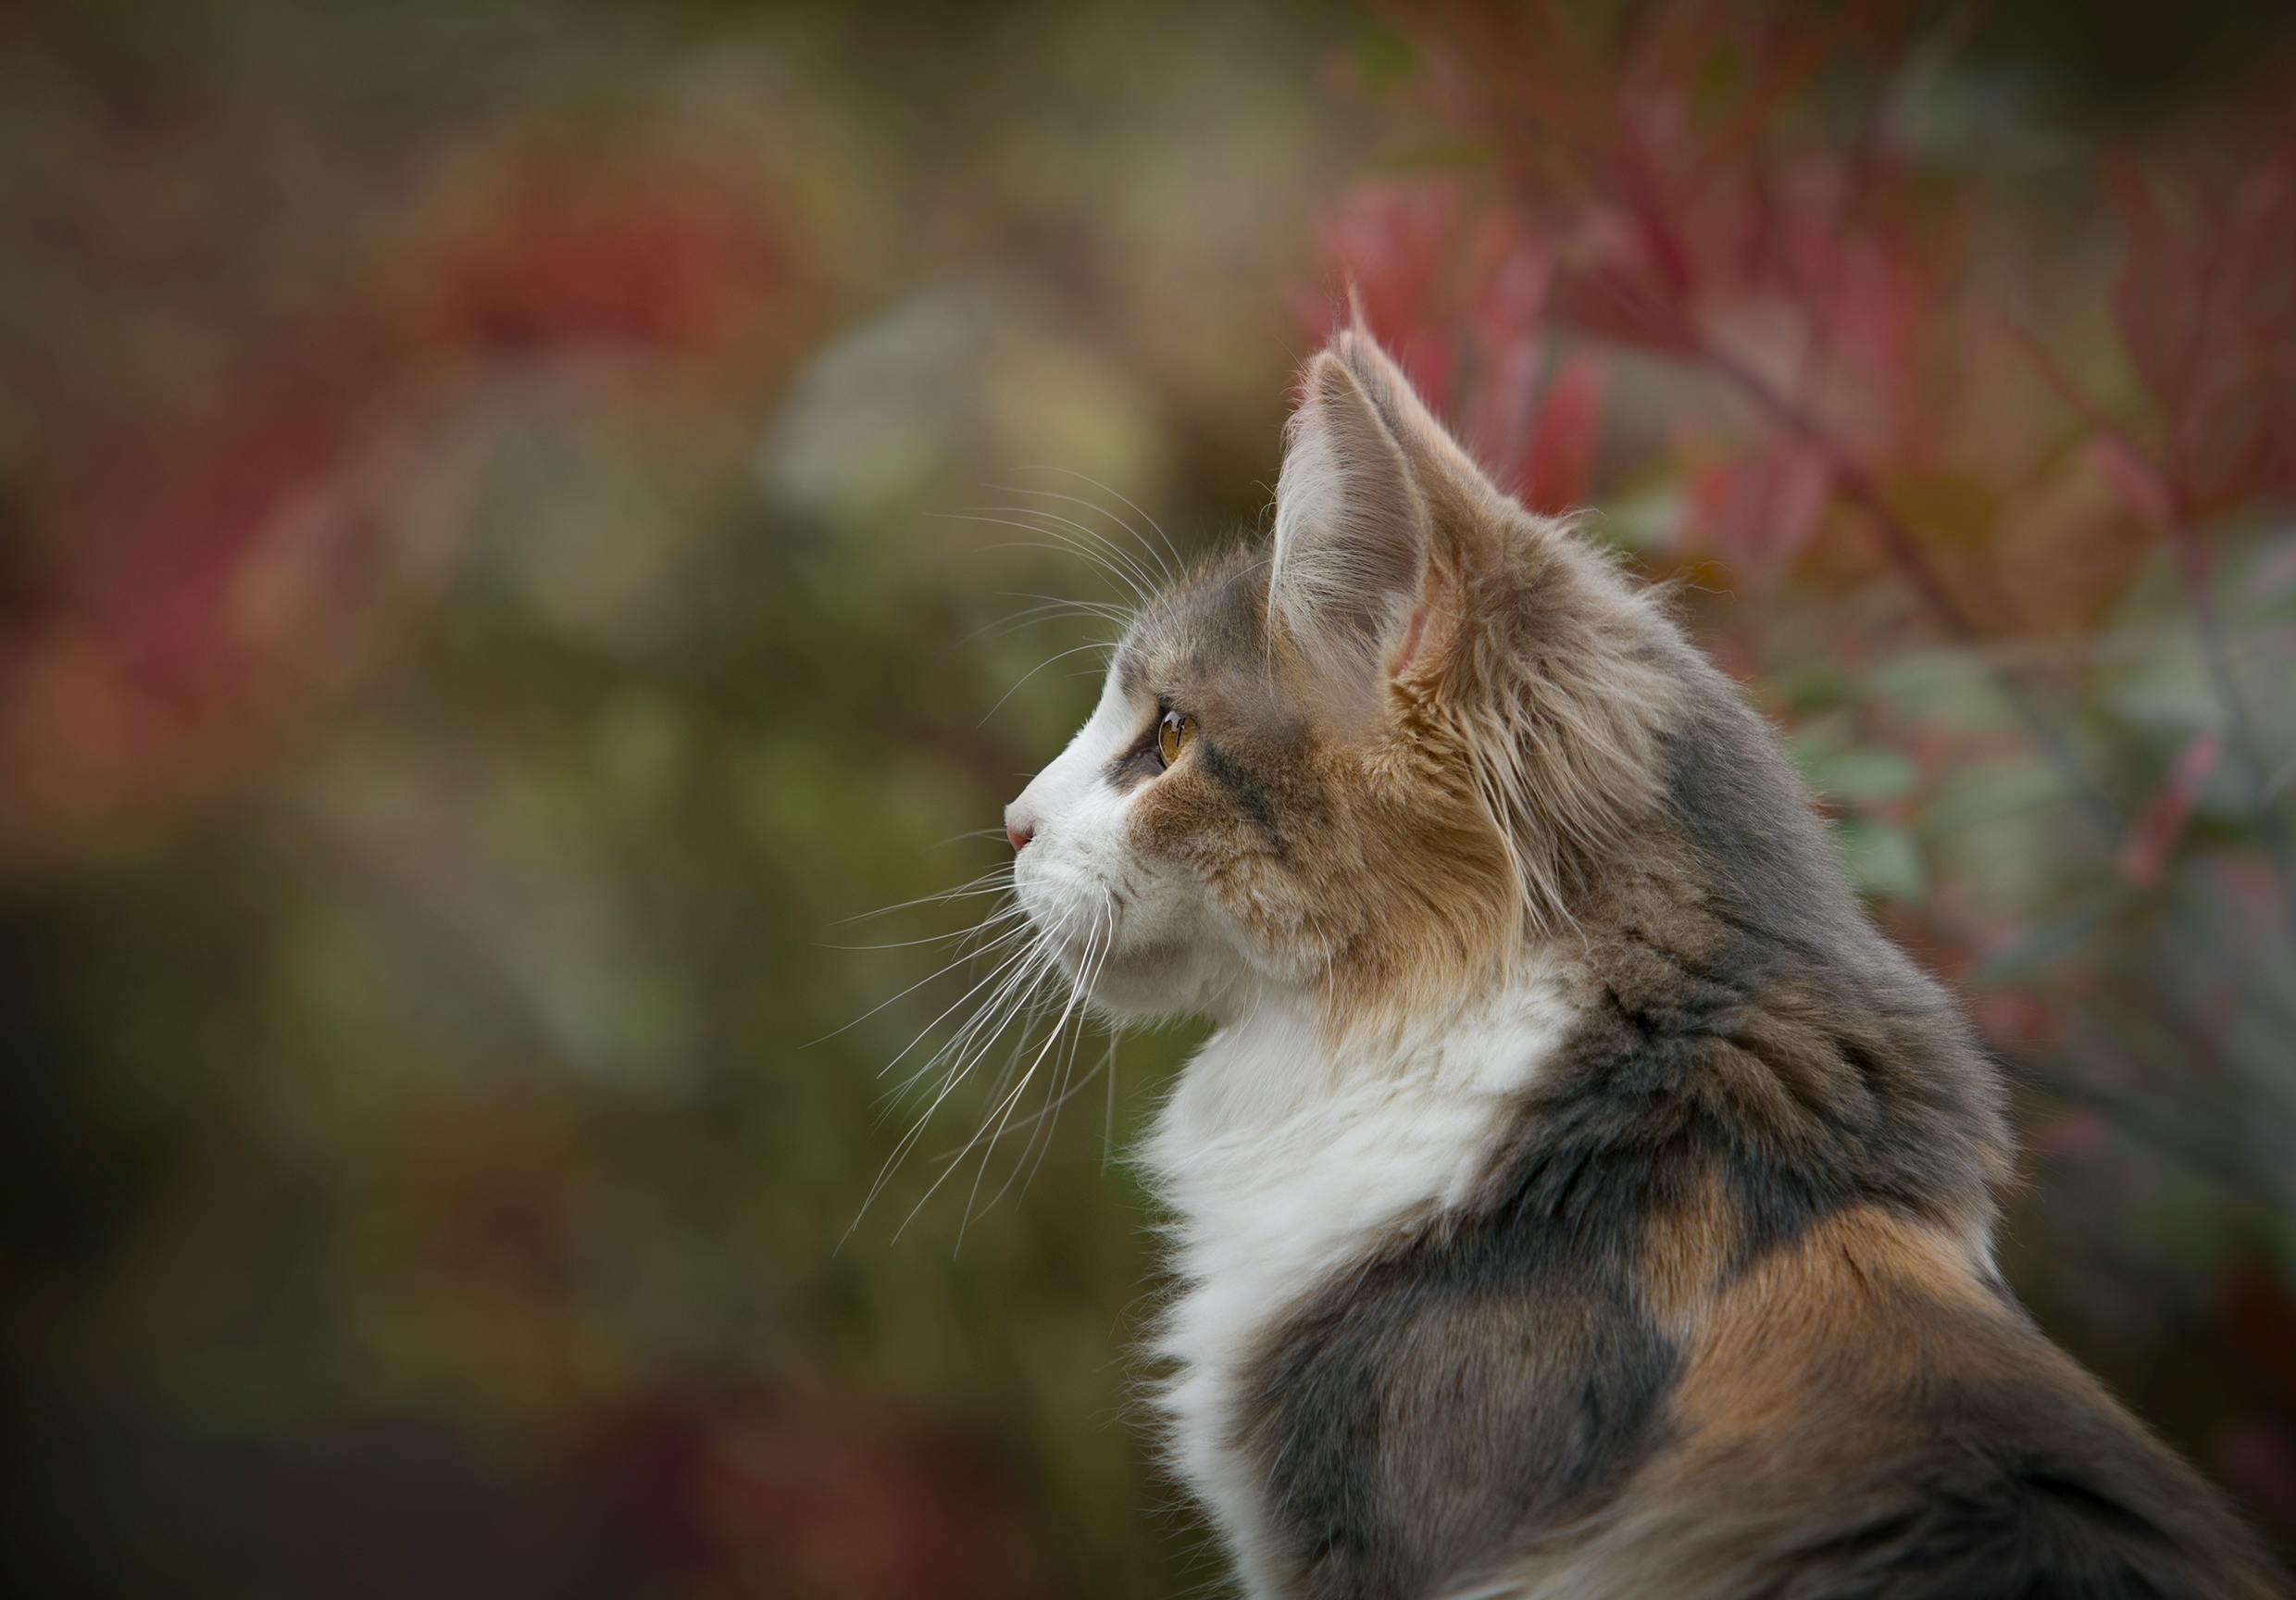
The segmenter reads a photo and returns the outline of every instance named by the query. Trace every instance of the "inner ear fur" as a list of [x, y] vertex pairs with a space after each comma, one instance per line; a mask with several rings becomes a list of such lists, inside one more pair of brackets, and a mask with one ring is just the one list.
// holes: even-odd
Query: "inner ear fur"
[[[1520, 509], [1493, 485], [1359, 320], [1338, 332], [1307, 368], [1279, 494], [1277, 579], [1281, 582], [1288, 555], [1306, 557], [1293, 569], [1315, 569], [1321, 555], [1325, 577], [1355, 592], [1355, 610], [1304, 604], [1304, 588], [1281, 594], [1271, 585], [1271, 608], [1303, 644], [1316, 617], [1345, 616], [1345, 649], [1327, 653], [1322, 669], [1354, 672], [1364, 689], [1389, 681], [1424, 693], [1440, 689], [1465, 633], [1478, 573], [1505, 555], [1483, 546], [1520, 530]], [[1285, 518], [1286, 491], [1311, 492], [1317, 484], [1366, 497], [1340, 547], [1285, 541], [1316, 520], [1312, 492]], [[1353, 473], [1324, 474], [1319, 447], [1343, 449]], [[1365, 538], [1407, 529], [1416, 546], [1404, 537]]]
[[1404, 456], [1424, 497], [1454, 494], [1487, 511], [1509, 504], [1508, 497], [1499, 490], [1418, 394], [1406, 373], [1359, 322], [1335, 334], [1325, 350], [1346, 368]]
[[1430, 544], [1426, 505], [1402, 444], [1347, 362], [1329, 349], [1316, 356], [1304, 374], [1279, 478], [1268, 603], [1271, 617], [1329, 695], [1363, 707], [1381, 685], [1425, 594]]

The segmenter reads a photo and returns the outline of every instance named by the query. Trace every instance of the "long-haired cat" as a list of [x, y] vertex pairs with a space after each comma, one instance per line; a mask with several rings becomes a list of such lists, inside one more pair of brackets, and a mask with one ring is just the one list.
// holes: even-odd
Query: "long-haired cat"
[[2221, 1499], [2038, 1331], [1996, 1274], [1990, 1243], [2012, 1158], [2001, 1083], [1954, 1001], [1867, 921], [1771, 731], [1638, 585], [1566, 524], [1531, 515], [1490, 484], [1364, 331], [1343, 331], [1305, 369], [1281, 468], [1272, 543], [1214, 561], [1152, 602], [1128, 631], [1091, 719], [1007, 810], [1020, 905], [1100, 1006], [1120, 1014], [1204, 1013], [1218, 1024], [1165, 1106], [1145, 1158], [1173, 1212], [1179, 1290], [1159, 1333], [1172, 1456], [1255, 1597], [1568, 1596], [1572, 1600], [2267, 1595], [2279, 1581]]

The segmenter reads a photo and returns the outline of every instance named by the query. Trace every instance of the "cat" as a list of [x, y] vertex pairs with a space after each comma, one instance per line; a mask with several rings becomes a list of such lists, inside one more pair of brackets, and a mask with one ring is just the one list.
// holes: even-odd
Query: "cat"
[[1868, 921], [1773, 732], [1643, 589], [1569, 522], [1531, 515], [1491, 483], [1360, 324], [1341, 331], [1306, 366], [1286, 439], [1270, 542], [1214, 559], [1149, 602], [1124, 635], [1090, 719], [1006, 810], [1019, 905], [1096, 1006], [1121, 1017], [1199, 1013], [1217, 1024], [1165, 1103], [1143, 1157], [1172, 1222], [1177, 1292], [1156, 1339], [1171, 1465], [1208, 1514], [1253, 1600], [1510, 1595], [1595, 1600], [1965, 1600], [1985, 1596], [2265, 1596], [2280, 1583], [2235, 1513], [2031, 1323], [1996, 1271], [1990, 1240], [2013, 1163], [2002, 1081], [1954, 1001]]

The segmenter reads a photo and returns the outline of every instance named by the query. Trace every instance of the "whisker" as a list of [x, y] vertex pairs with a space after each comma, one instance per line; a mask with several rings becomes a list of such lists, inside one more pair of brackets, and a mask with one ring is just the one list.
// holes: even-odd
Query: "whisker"
[[1153, 578], [1155, 587], [1168, 586], [1174, 580], [1174, 572], [1163, 555], [1150, 545], [1118, 518], [1115, 518], [1103, 507], [1072, 494], [1016, 485], [990, 483], [982, 486], [1003, 493], [1010, 493], [1075, 505], [1116, 522], [1133, 537], [1148, 558], [1157, 565], [1153, 576], [1130, 553], [1110, 537], [1073, 519], [1031, 507], [997, 507], [1055, 519], [1091, 538], [1141, 573], [1143, 578]]
[[[991, 1114], [996, 1118], [995, 1131], [988, 1133], [988, 1143], [958, 1231], [957, 1241], [959, 1247], [972, 1214], [973, 1206], [997, 1142], [1001, 1140], [1005, 1123], [1038, 1070], [1060, 1040], [1061, 1032], [1080, 997], [1081, 990], [1072, 985], [1068, 1000], [1064, 1005], [1043, 1046], [1022, 1073], [1011, 1091]], [[1088, 936], [1085, 953], [1079, 964], [1079, 970], [1086, 969], [1092, 960], [1097, 931], [1096, 927]], [[936, 1180], [917, 1204], [919, 1209], [955, 1168], [954, 1164]], [[967, 1153], [980, 1142], [982, 1135], [977, 1133], [967, 1148]]]
[[[969, 1060], [953, 1071], [924, 1113], [912, 1127], [896, 1150], [895, 1158], [905, 1153], [906, 1149], [913, 1146], [917, 1139], [930, 1122], [932, 1117], [985, 1053], [985, 1045], [983, 1050], [976, 1052]], [[948, 1174], [944, 1171], [917, 1202], [894, 1233], [896, 1240], [924, 1206]], [[987, 1037], [992, 1044], [994, 1039], [1002, 1035], [1004, 1026], [1009, 1025], [1010, 1019], [1019, 1013], [1020, 1007], [1016, 1006], [1006, 1014], [1006, 1020]], [[1047, 1037], [1047, 1047], [1057, 1036], [1057, 1022], [1054, 1032]], [[1025, 1087], [1027, 1075], [1024, 1074], [1022, 1087]], [[872, 1199], [876, 1191], [872, 1191]]]
[[1051, 605], [1065, 606], [1101, 616], [1109, 621], [1129, 622], [1133, 614], [1123, 607], [1103, 602], [1081, 600], [1065, 596], [1044, 594], [1033, 592], [997, 591], [999, 597], [1035, 600]]
[[1013, 864], [1005, 861], [957, 888], [932, 894], [836, 919], [830, 926], [842, 926], [888, 915], [902, 910], [923, 906], [997, 893], [1010, 887]]
[[[1010, 506], [1000, 505], [975, 508], [980, 512], [1020, 517], [1029, 520], [1029, 525], [1051, 537], [1061, 538], [1060, 529], [1073, 530], [1073, 536], [1088, 543], [1089, 547], [1104, 554], [1133, 578], [1136, 594], [1151, 594], [1170, 582], [1168, 572], [1161, 578], [1129, 552], [1101, 531], [1067, 515], [1027, 505]], [[983, 486], [1001, 490], [1005, 486], [990, 484]]]
[[982, 923], [948, 932], [914, 939], [873, 944], [843, 944], [815, 942], [812, 948], [856, 953], [898, 949], [942, 944], [977, 936], [988, 928], [1024, 914], [1022, 908], [1016, 906], [994, 913]]
[[1150, 598], [1148, 589], [1128, 570], [1089, 544], [1037, 521], [1018, 521], [1008, 516], [992, 515], [988, 512], [1016, 510], [1027, 514], [1026, 508], [987, 507], [978, 511], [931, 513], [937, 519], [964, 521], [1005, 528], [1054, 542], [1048, 544], [1010, 542], [986, 548], [1030, 547], [1053, 551], [1064, 551], [1085, 561], [1128, 591], [1136, 603], [1144, 606]]
[[1112, 643], [1096, 641], [1058, 652], [1039, 664], [1008, 688], [991, 707], [977, 726], [982, 725], [1022, 687], [1038, 674], [1059, 660], [1090, 651], [1114, 652], [1115, 647]]
[[[1176, 569], [1185, 569], [1186, 562], [1156, 520], [1140, 506], [1114, 487], [1079, 470], [1046, 464], [1038, 464], [1016, 469], [1024, 471], [1040, 471], [1067, 476], [1113, 498], [1144, 521], [1169, 556]], [[1142, 537], [1129, 522], [1117, 519], [1137, 538]]]
[[1030, 1127], [1029, 1138], [1007, 1180], [985, 1209], [993, 1209], [1018, 1181], [1024, 1192], [1050, 1149], [1058, 1111], [1075, 1094], [1068, 1086], [1089, 1019], [1085, 1008], [1114, 944], [1114, 913], [1104, 907], [1092, 931], [1100, 942], [1096, 959], [1089, 944], [1072, 988], [1079, 1007], [1067, 1054], [1061, 1063], [1049, 1104], [1023, 1122]]
[[1003, 839], [1006, 837], [1004, 831], [1002, 827], [987, 827], [962, 832], [937, 842], [927, 848], [940, 849], [970, 840]]
[[[1013, 1172], [988, 1208], [993, 1209], [1017, 1178], [1024, 1194], [1050, 1150], [1060, 1107], [1073, 1095], [1067, 1086], [1071, 1079], [1088, 1019], [1080, 1008], [1067, 1056], [1062, 1063], [1050, 1103], [1036, 1118], [1043, 1136], [1041, 1143], [1034, 1129]], [[1077, 990], [1080, 1006], [1086, 1004], [1113, 942], [1113, 923], [1108, 928], [1109, 937], [1103, 942], [1099, 960], [1087, 968], [1081, 967]], [[1020, 1178], [1020, 1167], [1025, 1162], [1029, 1165], [1028, 1177]], [[1028, 1159], [1030, 1148], [1036, 1152], [1032, 1163]]]
[[1105, 1176], [1109, 1157], [1114, 1148], [1114, 1129], [1116, 1110], [1116, 1076], [1115, 1066], [1118, 1034], [1112, 1031], [1109, 1035], [1108, 1045], [1102, 1069], [1105, 1080], [1106, 1093], [1101, 1166], [1101, 1173]]
[[[839, 1244], [849, 1239], [941, 1106], [970, 1069], [970, 1064], [960, 1063], [924, 1111], [897, 1142], [886, 1158]], [[1007, 1008], [981, 1049], [988, 1048], [1019, 1013], [1020, 1006]], [[1026, 948], [1025, 955], [1049, 962], [1049, 956], [1041, 940]]]
[[961, 637], [959, 644], [968, 644], [985, 636], [1004, 637], [1040, 624], [1067, 618], [1084, 618], [1111, 623], [1120, 628], [1129, 626], [1130, 614], [1119, 606], [1102, 603], [1067, 599], [1011, 592], [999, 592], [1004, 597], [1040, 599], [1042, 603], [1019, 609], [1007, 617], [991, 621]]
[[[985, 977], [975, 983], [955, 1002], [935, 1018], [911, 1043], [878, 1069], [878, 1076], [881, 1078], [903, 1059], [953, 1012], [963, 1006], [964, 1002], [996, 980], [1017, 961], [1021, 961], [1032, 953], [1032, 947], [1024, 944], [1021, 949], [1002, 961]], [[1019, 937], [1027, 930], [1017, 930], [1014, 933], [1004, 936], [996, 943], [1003, 944], [1003, 938]]]
[[[965, 1060], [976, 1039], [992, 1040], [1003, 1025], [989, 1027], [1008, 1009], [1017, 1013], [1028, 1006], [1032, 993], [1046, 974], [1034, 960], [1022, 964], [999, 981], [994, 992], [900, 1086], [893, 1098], [909, 1092], [944, 1063], [956, 1063], [950, 1068], [950, 1076], [960, 1076], [973, 1065]], [[1026, 954], [1040, 957], [1042, 952], [1032, 947]], [[895, 1063], [890, 1063], [879, 1072], [880, 1077]]]
[[830, 1032], [801, 1045], [800, 1049], [809, 1049], [836, 1037], [873, 1017], [889, 1006], [948, 972], [980, 956], [982, 952], [976, 951], [963, 954], [932, 973], [892, 995], [853, 1019]]

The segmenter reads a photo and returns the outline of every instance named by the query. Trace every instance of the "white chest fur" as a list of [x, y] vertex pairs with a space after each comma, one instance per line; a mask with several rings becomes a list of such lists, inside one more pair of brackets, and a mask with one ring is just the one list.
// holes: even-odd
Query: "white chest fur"
[[1179, 1291], [1154, 1347], [1173, 1367], [1163, 1398], [1175, 1468], [1212, 1513], [1254, 1595], [1267, 1594], [1259, 1475], [1232, 1447], [1239, 1380], [1274, 1322], [1321, 1280], [1400, 1228], [1411, 1227], [1464, 1198], [1516, 1096], [1555, 1046], [1571, 1019], [1561, 973], [1543, 969], [1406, 1040], [1339, 1052], [1323, 1041], [1312, 1022], [1271, 1006], [1217, 1033], [1191, 1063], [1159, 1119], [1146, 1154], [1150, 1171], [1173, 1212]]

